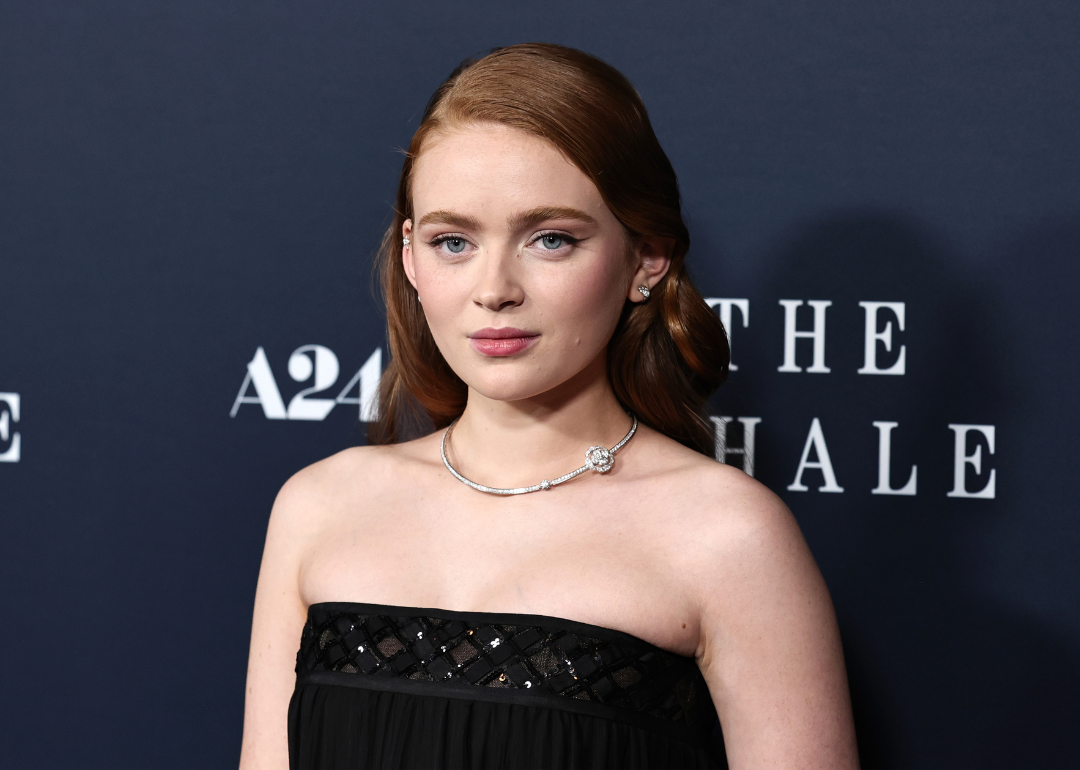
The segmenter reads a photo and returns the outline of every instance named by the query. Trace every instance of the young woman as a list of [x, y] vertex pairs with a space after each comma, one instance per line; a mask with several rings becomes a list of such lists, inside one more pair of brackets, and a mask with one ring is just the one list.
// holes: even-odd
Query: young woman
[[725, 332], [688, 279], [684, 261], [689, 245], [675, 173], [654, 135], [644, 107], [630, 83], [609, 65], [583, 53], [551, 44], [506, 47], [460, 67], [433, 96], [404, 162], [394, 220], [379, 254], [392, 360], [383, 377], [380, 420], [367, 447], [349, 449], [301, 471], [285, 484], [272, 509], [255, 603], [241, 765], [245, 767], [714, 767], [853, 768], [857, 758], [840, 640], [828, 591], [792, 517], [781, 501], [744, 473], [714, 461], [705, 401], [727, 374]]

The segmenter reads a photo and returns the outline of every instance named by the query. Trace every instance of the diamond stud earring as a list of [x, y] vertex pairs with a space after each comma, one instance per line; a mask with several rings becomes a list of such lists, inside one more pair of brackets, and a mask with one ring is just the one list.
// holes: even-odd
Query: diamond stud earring
[[408, 237], [403, 237], [402, 242], [404, 247], [405, 246], [409, 246], [411, 241]]
[[651, 294], [650, 289], [646, 285], [642, 285], [636, 288], [641, 294], [645, 300], [648, 300]]

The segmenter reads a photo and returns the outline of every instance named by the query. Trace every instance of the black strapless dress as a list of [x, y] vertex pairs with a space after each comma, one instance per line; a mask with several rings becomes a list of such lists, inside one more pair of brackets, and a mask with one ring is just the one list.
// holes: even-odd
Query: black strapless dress
[[323, 603], [310, 606], [297, 658], [297, 680], [287, 719], [291, 768], [725, 768], [726, 764], [719, 722], [704, 680], [693, 659], [670, 653], [628, 634], [571, 620], [520, 614], [472, 613], [353, 603]]

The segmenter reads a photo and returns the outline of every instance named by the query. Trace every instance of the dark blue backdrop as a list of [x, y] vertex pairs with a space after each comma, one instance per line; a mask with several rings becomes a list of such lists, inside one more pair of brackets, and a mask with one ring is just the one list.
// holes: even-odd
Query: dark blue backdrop
[[[289, 357], [302, 344], [332, 349], [342, 372], [323, 396], [334, 398], [385, 339], [369, 286], [370, 259], [387, 219], [401, 156], [429, 94], [461, 58], [492, 46], [538, 39], [576, 46], [604, 57], [636, 82], [681, 179], [694, 243], [690, 262], [708, 297], [748, 300], [749, 324], [734, 310], [733, 347], [738, 370], [714, 401], [718, 416], [756, 417], [755, 475], [783, 496], [799, 519], [833, 593], [846, 647], [863, 760], [867, 767], [1055, 767], [1080, 765], [1080, 538], [1073, 457], [1078, 420], [1074, 311], [1080, 276], [1080, 4], [1051, 2], [599, 3], [60, 3], [36, 1], [0, 5], [0, 617], [0, 766], [43, 768], [226, 767], [238, 758], [251, 604], [267, 516], [277, 488], [298, 468], [364, 439], [356, 404], [340, 403], [322, 420], [269, 419], [257, 403], [233, 403], [260, 347], [285, 406], [312, 381]], [[784, 372], [784, 299], [827, 301], [824, 372], [813, 372], [812, 340], [798, 339], [795, 372]], [[904, 302], [905, 323], [883, 310], [876, 331], [892, 321], [892, 350], [877, 342], [878, 368], [891, 366], [905, 345], [904, 375], [864, 375], [864, 301]], [[953, 424], [994, 426], [993, 454], [985, 433], [972, 432], [960, 454], [982, 453], [979, 472], [961, 458], [962, 490], [979, 491], [994, 473], [994, 498], [955, 498]], [[891, 487], [901, 488], [917, 465], [916, 495], [878, 495], [879, 433], [873, 422], [891, 422]], [[828, 493], [824, 470], [808, 468], [790, 491], [815, 417], [840, 492]], [[813, 311], [803, 305], [797, 328], [811, 329]], [[725, 438], [741, 446], [737, 420]]]

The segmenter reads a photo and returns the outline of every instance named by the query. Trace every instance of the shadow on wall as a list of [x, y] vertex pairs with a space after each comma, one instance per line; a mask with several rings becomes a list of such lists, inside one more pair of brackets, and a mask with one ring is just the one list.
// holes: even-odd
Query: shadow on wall
[[[750, 302], [756, 311], [749, 329], [736, 328], [733, 348], [739, 368], [717, 398], [722, 413], [762, 416], [757, 435], [757, 477], [784, 498], [796, 516], [831, 588], [844, 639], [863, 764], [866, 768], [995, 767], [1065, 767], [1080, 764], [1080, 671], [1066, 636], [1033, 617], [1021, 613], [980, 584], [980, 576], [999, 569], [985, 542], [999, 524], [1022, 519], [1039, 500], [1040, 488], [1018, 488], [1025, 380], [1003, 361], [1014, 360], [1020, 343], [995, 292], [955, 273], [956, 260], [942, 244], [911, 223], [890, 214], [871, 211], [838, 216], [798, 232], [767, 260], [774, 270]], [[826, 373], [806, 373], [812, 359], [812, 340], [796, 343], [801, 373], [777, 373], [783, 359], [784, 315], [779, 299], [827, 300]], [[900, 343], [907, 347], [904, 376], [863, 376], [865, 315], [859, 301], [904, 301], [906, 310], [904, 333], [898, 333], [895, 317], [882, 315], [877, 330], [893, 320], [893, 350], [877, 349], [885, 367], [895, 361]], [[995, 454], [983, 441], [981, 474], [968, 465], [966, 489], [980, 490], [996, 468], [995, 499], [958, 499], [945, 496], [953, 487], [954, 434], [949, 423], [995, 425]], [[823, 471], [810, 469], [801, 477], [809, 492], [790, 491], [812, 418], [819, 418], [841, 493], [822, 493]], [[918, 466], [915, 496], [870, 494], [878, 482], [878, 432], [873, 421], [896, 421], [891, 444], [891, 487], [903, 487], [914, 465]], [[798, 317], [800, 331], [812, 327], [813, 312], [805, 306]], [[967, 453], [975, 451], [977, 438], [970, 438]]]

